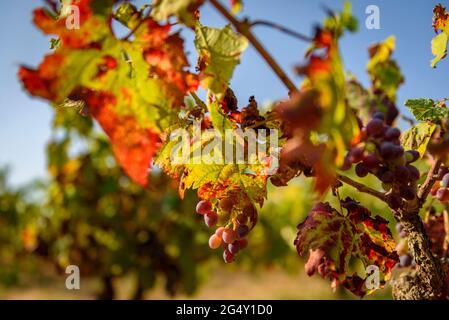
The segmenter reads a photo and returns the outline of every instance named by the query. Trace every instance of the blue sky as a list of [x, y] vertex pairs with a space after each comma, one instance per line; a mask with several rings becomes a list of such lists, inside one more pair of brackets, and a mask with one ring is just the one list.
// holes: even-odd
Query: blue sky
[[[46, 177], [45, 145], [50, 137], [51, 108], [45, 102], [28, 97], [23, 91], [17, 79], [16, 74], [19, 64], [37, 65], [45, 53], [49, 51], [48, 40], [31, 23], [31, 11], [42, 2], [35, 0], [22, 0], [18, 1], [0, 1], [0, 28], [2, 43], [0, 57], [0, 166], [8, 164], [12, 167], [11, 181], [15, 184], [24, 183], [34, 178]], [[359, 33], [346, 35], [342, 42], [342, 52], [347, 71], [352, 71], [364, 84], [368, 83], [365, 71], [365, 66], [368, 58], [367, 47], [371, 44], [382, 40], [392, 34], [396, 36], [397, 48], [395, 55], [407, 81], [399, 91], [398, 104], [402, 106], [406, 99], [419, 97], [442, 98], [449, 96], [449, 60], [444, 61], [435, 69], [429, 68], [429, 62], [432, 57], [430, 50], [430, 41], [434, 34], [431, 24], [433, 6], [440, 2], [449, 7], [449, 1], [423, 0], [419, 1], [391, 0], [355, 0], [353, 4], [353, 12], [360, 22]], [[266, 19], [277, 22], [306, 34], [312, 34], [314, 25], [322, 20], [324, 16], [323, 5], [332, 8], [341, 8], [344, 1], [336, 0], [246, 0], [243, 15], [247, 15], [255, 19]], [[286, 92], [284, 87], [253, 49], [249, 48], [243, 55], [242, 63], [237, 69], [231, 84], [239, 99], [240, 104], [244, 104], [250, 95], [255, 95], [260, 102], [285, 97]], [[257, 27], [254, 32], [262, 39], [265, 46], [290, 74], [292, 67], [302, 61], [303, 53], [307, 45], [276, 31], [262, 27]], [[365, 28], [365, 9], [370, 3], [380, 7], [381, 30], [369, 30]], [[202, 21], [204, 25], [220, 27], [227, 23], [207, 4], [202, 11]], [[192, 43], [193, 36], [188, 30], [182, 33], [187, 42], [186, 47], [191, 53], [189, 57], [194, 65], [195, 55]], [[294, 79], [298, 84], [300, 79]]]

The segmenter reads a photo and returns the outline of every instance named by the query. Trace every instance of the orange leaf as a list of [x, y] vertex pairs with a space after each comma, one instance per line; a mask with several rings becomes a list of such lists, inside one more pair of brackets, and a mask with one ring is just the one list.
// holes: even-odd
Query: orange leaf
[[160, 144], [159, 134], [151, 129], [140, 128], [134, 117], [120, 117], [113, 111], [116, 103], [116, 99], [112, 94], [104, 92], [97, 92], [89, 90], [82, 90], [81, 96], [86, 103], [92, 116], [97, 120], [111, 141], [113, 151], [119, 163], [124, 169], [127, 174], [137, 183], [143, 186], [147, 185], [148, 181], [148, 174], [153, 157], [159, 148]]

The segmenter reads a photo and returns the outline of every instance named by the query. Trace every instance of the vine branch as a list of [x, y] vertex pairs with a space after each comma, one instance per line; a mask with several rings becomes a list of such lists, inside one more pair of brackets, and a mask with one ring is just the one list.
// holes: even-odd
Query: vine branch
[[359, 191], [364, 193], [369, 194], [377, 198], [382, 201], [386, 202], [386, 197], [384, 193], [380, 192], [369, 187], [361, 183], [357, 182], [346, 176], [341, 175], [337, 175], [337, 179], [342, 182], [347, 184], [353, 187]]
[[312, 42], [314, 40], [313, 39], [309, 37], [298, 32], [276, 23], [266, 20], [255, 20], [250, 23], [251, 28], [252, 27], [257, 26], [264, 26], [273, 28], [277, 30], [293, 37], [300, 40], [308, 42]]
[[433, 186], [437, 179], [437, 174], [439, 170], [442, 163], [441, 160], [435, 160], [430, 169], [428, 173], [425, 181], [418, 191], [418, 198], [420, 202], [421, 207], [422, 206], [431, 190], [432, 186]]
[[250, 30], [250, 26], [246, 23], [240, 21], [235, 18], [226, 8], [222, 6], [218, 0], [208, 0], [215, 8], [219, 12], [230, 22], [241, 35], [245, 36], [252, 45], [258, 52], [276, 74], [290, 92], [292, 93], [298, 90], [295, 85], [289, 78], [279, 65], [263, 46]]

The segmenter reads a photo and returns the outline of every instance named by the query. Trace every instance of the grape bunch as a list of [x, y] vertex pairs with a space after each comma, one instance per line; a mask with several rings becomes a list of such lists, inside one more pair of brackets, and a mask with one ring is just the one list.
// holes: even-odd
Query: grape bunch
[[441, 166], [437, 174], [438, 176], [437, 180], [433, 186], [431, 190], [431, 194], [437, 198], [441, 203], [446, 204], [449, 202], [449, 170], [445, 165]]
[[420, 172], [412, 163], [418, 160], [420, 156], [418, 152], [414, 150], [405, 151], [400, 142], [400, 137], [401, 133], [399, 129], [392, 127], [385, 122], [385, 115], [381, 112], [375, 112], [371, 119], [365, 127], [359, 122], [361, 129], [360, 143], [352, 147], [346, 156], [342, 170], [349, 170], [354, 163], [357, 176], [364, 177], [371, 173], [377, 177], [382, 183], [382, 187], [387, 193], [387, 202], [392, 209], [398, 209], [404, 200], [413, 200], [416, 196], [416, 183], [420, 176]]
[[231, 197], [227, 197], [222, 199], [215, 204], [207, 200], [201, 200], [197, 205], [196, 209], [197, 213], [204, 216], [205, 224], [211, 229], [221, 222], [226, 226], [219, 226], [209, 238], [209, 248], [214, 249], [223, 248], [223, 258], [226, 264], [233, 262], [236, 254], [247, 247], [248, 241], [246, 237], [250, 231], [248, 224], [252, 216], [257, 215], [256, 209], [251, 205], [247, 205], [243, 210], [239, 210], [235, 204], [235, 200]]
[[400, 239], [397, 246], [396, 250], [400, 256], [399, 257], [399, 261], [397, 265], [400, 268], [412, 267], [413, 269], [416, 265], [415, 260], [410, 252], [408, 252], [407, 239], [407, 234], [402, 225], [402, 224], [398, 223], [397, 225], [396, 223], [396, 231], [398, 232]]

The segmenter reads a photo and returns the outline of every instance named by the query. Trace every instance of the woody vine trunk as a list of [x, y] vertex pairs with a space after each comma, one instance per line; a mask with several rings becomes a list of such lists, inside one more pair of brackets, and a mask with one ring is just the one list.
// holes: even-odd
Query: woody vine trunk
[[394, 212], [395, 217], [403, 226], [408, 235], [408, 239], [409, 249], [416, 262], [417, 270], [402, 274], [399, 278], [392, 282], [393, 294], [394, 299], [400, 300], [435, 299], [440, 299], [444, 296], [445, 284], [445, 275], [440, 260], [432, 255], [429, 239], [424, 228], [424, 225], [419, 215], [419, 211], [415, 209], [405, 208], [405, 209]]

